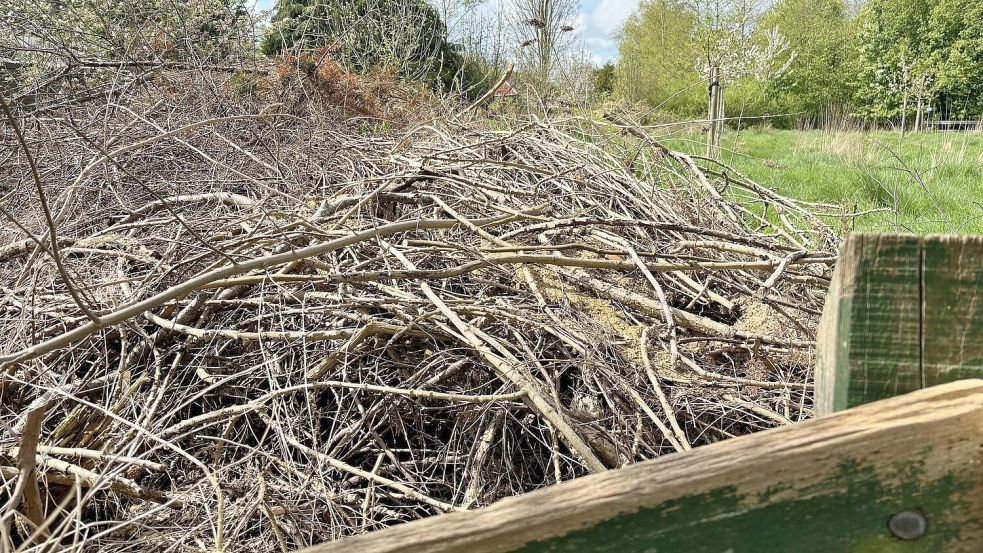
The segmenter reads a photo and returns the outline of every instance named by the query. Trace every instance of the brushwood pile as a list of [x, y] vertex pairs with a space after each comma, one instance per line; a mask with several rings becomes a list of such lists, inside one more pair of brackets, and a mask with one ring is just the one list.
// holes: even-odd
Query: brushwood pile
[[37, 96], [11, 105], [0, 129], [0, 498], [5, 545], [74, 547], [95, 551], [288, 551], [449, 511], [473, 509], [544, 486], [808, 418], [812, 412], [815, 332], [836, 255], [837, 235], [805, 204], [782, 196], [714, 160], [681, 154], [626, 116], [528, 115], [465, 109], [379, 75], [355, 78], [327, 59], [306, 72], [282, 62], [249, 70], [156, 68], [137, 82], [69, 102]]

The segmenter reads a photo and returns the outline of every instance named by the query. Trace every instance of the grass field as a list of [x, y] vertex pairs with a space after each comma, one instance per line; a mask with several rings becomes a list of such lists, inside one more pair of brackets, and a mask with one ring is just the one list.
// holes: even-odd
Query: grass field
[[[909, 134], [903, 138], [898, 133], [889, 131], [866, 133], [851, 131], [748, 129], [740, 131], [729, 129], [724, 133], [722, 160], [753, 179], [786, 195], [802, 200], [847, 206], [852, 213], [886, 207], [890, 210], [855, 217], [852, 230], [913, 232], [918, 233], [952, 232], [983, 234], [983, 133], [929, 133]], [[705, 154], [705, 146], [696, 141], [676, 138], [670, 141], [674, 148]], [[830, 220], [838, 228], [845, 229], [842, 221]]]

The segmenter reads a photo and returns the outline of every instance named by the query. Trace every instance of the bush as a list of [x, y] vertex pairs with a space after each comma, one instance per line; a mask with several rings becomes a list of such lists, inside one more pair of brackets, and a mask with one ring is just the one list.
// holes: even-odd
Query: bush
[[269, 55], [290, 51], [296, 53], [310, 52], [322, 48], [328, 48], [336, 59], [352, 72], [365, 73], [375, 69], [390, 71], [404, 79], [425, 82], [435, 87], [451, 88], [455, 79], [460, 77], [463, 59], [455, 46], [447, 41], [446, 28], [435, 9], [423, 0], [283, 0], [268, 33], [264, 36], [261, 46], [263, 52]]

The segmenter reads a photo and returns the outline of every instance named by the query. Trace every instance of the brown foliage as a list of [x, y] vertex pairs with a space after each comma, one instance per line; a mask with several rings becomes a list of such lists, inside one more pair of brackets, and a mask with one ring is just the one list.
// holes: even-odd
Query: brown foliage
[[286, 88], [295, 83], [300, 83], [303, 87], [317, 102], [340, 109], [345, 114], [383, 119], [385, 114], [384, 101], [400, 86], [392, 72], [374, 71], [365, 75], [357, 75], [347, 72], [325, 47], [316, 51], [299, 55], [285, 54], [278, 57], [274, 73], [279, 87]]

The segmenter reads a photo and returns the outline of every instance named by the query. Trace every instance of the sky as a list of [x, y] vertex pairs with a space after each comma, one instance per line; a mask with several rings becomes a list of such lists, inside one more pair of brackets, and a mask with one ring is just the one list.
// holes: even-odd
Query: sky
[[[594, 64], [598, 65], [617, 59], [617, 47], [614, 35], [624, 21], [638, 5], [639, 0], [581, 0], [582, 4], [581, 11], [575, 24], [580, 28], [584, 42]], [[276, 0], [256, 0], [256, 6], [260, 9], [270, 9], [274, 4]]]
[[581, 26], [585, 43], [594, 63], [598, 65], [617, 58], [617, 46], [614, 35], [628, 16], [634, 11], [638, 4], [638, 0], [583, 0], [581, 14]]

